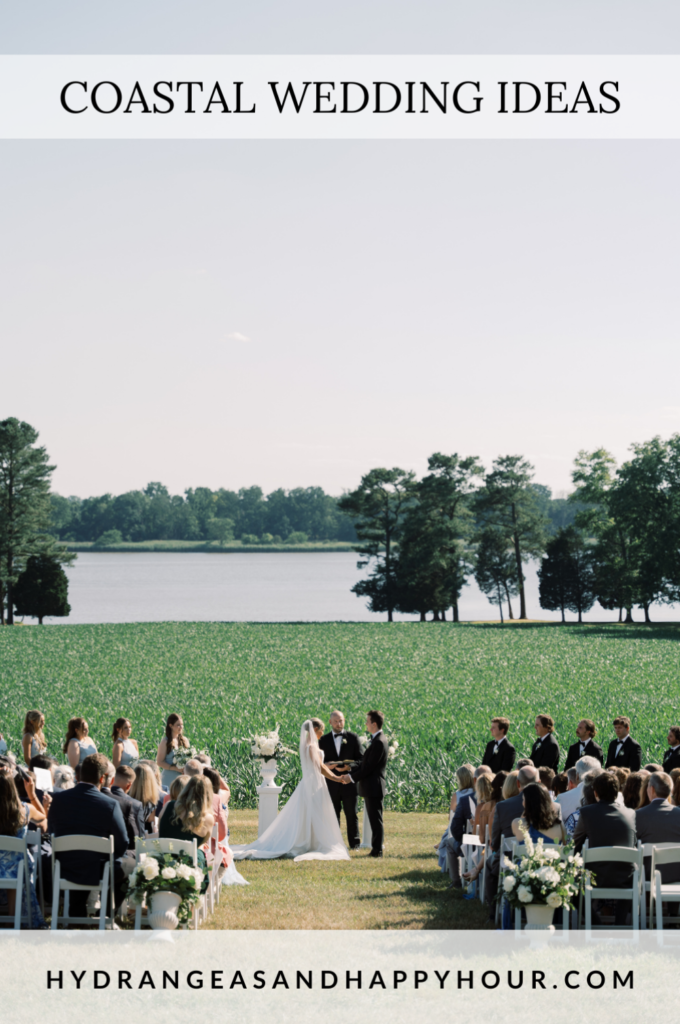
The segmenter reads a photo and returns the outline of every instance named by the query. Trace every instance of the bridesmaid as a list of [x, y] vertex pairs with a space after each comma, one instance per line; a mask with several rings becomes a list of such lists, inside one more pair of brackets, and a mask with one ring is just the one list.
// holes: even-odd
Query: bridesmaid
[[76, 717], [69, 720], [63, 751], [67, 756], [70, 766], [75, 770], [77, 766], [81, 764], [87, 756], [98, 753], [96, 746], [89, 736], [89, 727], [87, 721], [81, 717]]
[[45, 753], [47, 746], [43, 731], [45, 723], [44, 715], [39, 710], [31, 710], [26, 714], [22, 739], [22, 746], [25, 763], [30, 767], [31, 758]]
[[162, 785], [167, 791], [176, 777], [181, 773], [181, 769], [174, 765], [175, 752], [179, 746], [186, 748], [190, 745], [188, 740], [183, 733], [183, 721], [180, 715], [173, 713], [167, 718], [165, 734], [159, 745], [157, 755], [157, 764], [162, 770]]
[[130, 738], [131, 734], [131, 723], [128, 719], [121, 717], [116, 720], [113, 727], [112, 738], [114, 742], [112, 756], [112, 762], [116, 770], [122, 765], [129, 765], [139, 760], [138, 742]]

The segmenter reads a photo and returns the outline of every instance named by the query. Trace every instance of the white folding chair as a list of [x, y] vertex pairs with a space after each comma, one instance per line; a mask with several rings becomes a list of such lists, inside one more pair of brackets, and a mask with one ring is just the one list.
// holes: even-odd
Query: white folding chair
[[503, 880], [505, 872], [504, 864], [507, 854], [512, 859], [513, 852], [516, 841], [514, 837], [502, 838], [499, 855], [500, 859], [498, 878], [498, 892], [502, 897], [496, 901], [495, 923], [497, 928], [501, 920], [502, 906], [504, 902], [503, 891]]
[[[0, 889], [15, 892], [15, 911], [13, 915], [0, 915], [0, 922], [5, 923], [14, 922], [14, 930], [20, 930], [23, 919], [30, 930], [32, 926], [29, 873], [26, 842], [24, 838], [0, 836], [0, 852], [8, 852], [20, 855], [16, 878], [0, 877]], [[22, 915], [23, 894], [25, 894], [27, 905], [27, 915]]]
[[[53, 899], [51, 929], [56, 930], [59, 924], [93, 924], [93, 919], [89, 917], [74, 917], [70, 915], [69, 896], [71, 891], [88, 892], [93, 889], [100, 889], [99, 931], [113, 926], [115, 911], [114, 888], [114, 840], [112, 835], [106, 838], [83, 835], [71, 835], [52, 838]], [[99, 885], [83, 884], [72, 882], [62, 878], [59, 854], [78, 851], [96, 853], [104, 858], [102, 875]], [[64, 903], [62, 916], [58, 915], [59, 901], [62, 892]], [[107, 892], [110, 898], [110, 914], [107, 915]]]
[[[677, 843], [641, 843], [638, 839], [638, 849], [642, 849], [643, 857], [643, 863], [641, 883], [641, 929], [646, 927], [653, 928], [654, 879], [653, 870], [650, 863], [649, 878], [647, 875], [646, 860], [651, 860], [654, 847], [658, 849], [671, 849], [679, 847]], [[648, 911], [648, 917], [645, 903], [649, 896]]]
[[680, 916], [663, 916], [663, 903], [680, 903], [680, 882], [663, 883], [660, 867], [666, 864], [674, 864], [680, 867], [680, 844], [652, 844], [651, 857], [650, 922], [653, 918], [653, 904], [656, 903], [656, 926], [657, 930], [663, 930], [664, 922], [680, 924]]
[[[582, 851], [584, 862], [585, 924], [586, 932], [598, 929], [617, 930], [626, 929], [627, 925], [592, 925], [592, 899], [611, 899], [632, 901], [632, 927], [634, 931], [639, 930], [643, 867], [643, 851], [637, 848], [617, 847], [605, 847], [589, 848]], [[590, 881], [589, 873], [594, 869], [597, 882], [597, 864], [604, 863], [628, 864], [633, 866], [633, 877], [630, 888], [617, 888], [597, 886], [593, 887]]]
[[484, 903], [485, 896], [487, 869], [488, 860], [491, 855], [490, 834], [489, 826], [488, 823], [485, 827], [484, 846], [484, 858], [483, 867], [479, 877], [480, 877], [480, 884], [478, 888], [479, 898], [482, 903]]
[[[136, 837], [135, 848], [136, 863], [139, 864], [141, 854], [176, 853], [184, 852], [192, 858], [193, 867], [199, 867], [197, 858], [198, 848], [197, 840], [179, 840], [167, 838], [144, 838]], [[194, 908], [192, 919], [194, 930], [198, 929], [199, 919], [205, 908], [205, 897], [203, 896], [200, 901]], [[136, 905], [134, 930], [141, 930], [142, 920], [142, 912], [143, 902]]]
[[[33, 857], [35, 868], [35, 887], [41, 910], [44, 918], [45, 913], [44, 896], [44, 888], [41, 853], [42, 847], [42, 833], [41, 829], [31, 830], [29, 829], [26, 834], [26, 842], [27, 846], [32, 848]], [[28, 862], [30, 870], [30, 857]]]

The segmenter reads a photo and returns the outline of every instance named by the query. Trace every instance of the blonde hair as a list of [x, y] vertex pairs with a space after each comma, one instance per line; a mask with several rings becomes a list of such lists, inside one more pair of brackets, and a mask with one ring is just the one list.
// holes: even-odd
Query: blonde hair
[[176, 801], [179, 797], [183, 789], [191, 778], [187, 775], [178, 775], [173, 781], [170, 786], [169, 791], [170, 798]]
[[459, 784], [459, 790], [474, 788], [474, 780], [473, 776], [474, 770], [474, 766], [467, 764], [465, 764], [457, 769], [456, 774]]
[[504, 783], [502, 791], [503, 799], [508, 799], [518, 795], [519, 794], [518, 775], [518, 771], [514, 771], [509, 774]]
[[213, 793], [211, 784], [203, 775], [190, 778], [175, 802], [174, 813], [174, 821], [180, 825], [185, 832], [195, 833], [202, 829], [206, 815], [212, 811], [213, 799]]
[[484, 772], [476, 781], [476, 790], [478, 802], [486, 802], [492, 798], [493, 790], [493, 775]]
[[139, 763], [135, 769], [135, 780], [132, 785], [128, 795], [133, 798], [138, 800], [145, 804], [153, 803], [154, 805], [158, 802], [159, 796], [159, 788], [154, 773], [148, 765]]
[[160, 791], [161, 785], [161, 778], [162, 780], [160, 769], [156, 761], [153, 761], [149, 759], [141, 759], [139, 764], [146, 765], [150, 768], [154, 775], [156, 780]]

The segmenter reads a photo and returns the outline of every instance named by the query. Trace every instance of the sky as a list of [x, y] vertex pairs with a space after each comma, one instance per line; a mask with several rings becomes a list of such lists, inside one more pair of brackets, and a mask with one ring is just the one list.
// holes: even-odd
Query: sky
[[[380, 464], [424, 471], [434, 451], [479, 455], [488, 467], [498, 454], [522, 454], [536, 466], [536, 480], [565, 492], [577, 450], [606, 447], [623, 460], [631, 443], [680, 431], [677, 360], [680, 143], [673, 142], [0, 142], [0, 187], [5, 198], [0, 235], [0, 417], [14, 415], [35, 425], [56, 467], [54, 489], [64, 494], [118, 493], [160, 479], [175, 493], [194, 486], [286, 488], [320, 485], [333, 494], [355, 486], [363, 473]], [[184, 5], [150, 2], [143, 5], [60, 4], [6, 5], [0, 14], [3, 52], [674, 52], [680, 34], [677, 4], [487, 3], [414, 5], [269, 3]]]

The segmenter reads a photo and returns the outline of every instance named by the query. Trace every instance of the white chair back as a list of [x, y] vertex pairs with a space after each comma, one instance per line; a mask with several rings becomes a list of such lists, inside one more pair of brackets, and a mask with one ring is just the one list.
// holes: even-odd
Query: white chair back
[[[0, 917], [0, 922], [5, 923], [13, 922], [14, 930], [20, 930], [23, 919], [31, 929], [32, 925], [29, 871], [26, 840], [22, 838], [0, 836], [0, 852], [6, 852], [18, 855], [17, 878], [8, 878], [0, 877], [0, 889], [15, 892], [15, 910], [14, 915], [4, 915]], [[27, 915], [22, 915], [22, 905], [24, 893], [27, 901]]]
[[[56, 930], [59, 924], [92, 924], [90, 917], [75, 917], [70, 915], [69, 896], [70, 891], [88, 891], [99, 888], [101, 895], [99, 921], [99, 930], [113, 927], [115, 912], [114, 879], [114, 840], [112, 835], [106, 838], [87, 835], [69, 835], [60, 837], [52, 837], [52, 867], [53, 879], [52, 930]], [[62, 878], [59, 853], [82, 852], [98, 853], [104, 859], [101, 879], [98, 885], [75, 883]], [[60, 895], [64, 894], [63, 915], [58, 914]], [[110, 899], [110, 914], [107, 915], [107, 895]]]
[[[640, 928], [640, 909], [642, 892], [643, 866], [643, 852], [641, 848], [615, 847], [605, 847], [587, 848], [582, 849], [585, 873], [585, 925], [587, 932], [597, 928], [625, 928], [625, 925], [609, 925], [593, 926], [592, 921], [592, 898], [602, 899], [630, 900], [632, 904], [632, 927], [635, 932]], [[630, 887], [623, 888], [605, 887], [598, 885], [594, 889], [590, 881], [589, 872], [594, 869], [597, 881], [597, 864], [628, 864], [633, 866], [633, 875]], [[645, 914], [642, 914], [642, 927], [645, 928]]]

